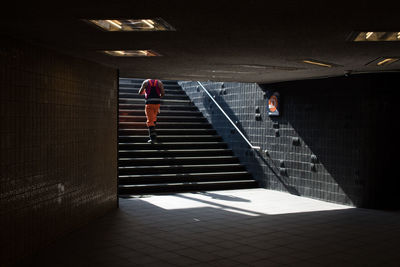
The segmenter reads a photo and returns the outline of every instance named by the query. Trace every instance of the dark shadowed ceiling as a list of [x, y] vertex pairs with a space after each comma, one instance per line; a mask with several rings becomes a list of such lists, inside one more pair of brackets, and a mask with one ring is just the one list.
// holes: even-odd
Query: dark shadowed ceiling
[[[184, 80], [202, 80], [252, 82], [264, 83], [340, 75], [348, 73], [391, 71], [400, 70], [400, 61], [387, 66], [365, 65], [380, 57], [400, 57], [400, 42], [351, 42], [347, 40], [352, 31], [400, 31], [399, 4], [395, 1], [290, 1], [172, 1], [143, 1], [82, 2], [78, 4], [66, 1], [55, 1], [48, 3], [32, 1], [29, 5], [17, 2], [10, 7], [1, 8], [0, 32], [59, 50], [60, 51], [120, 69], [121, 76], [126, 77], [171, 79]], [[175, 27], [177, 31], [165, 32], [106, 32], [88, 24], [80, 19], [139, 19], [160, 17]], [[161, 54], [161, 57], [127, 58], [114, 57], [100, 53], [99, 50], [124, 50], [127, 49], [151, 49]], [[309, 58], [338, 65], [330, 68], [315, 66], [306, 64], [301, 61]]]

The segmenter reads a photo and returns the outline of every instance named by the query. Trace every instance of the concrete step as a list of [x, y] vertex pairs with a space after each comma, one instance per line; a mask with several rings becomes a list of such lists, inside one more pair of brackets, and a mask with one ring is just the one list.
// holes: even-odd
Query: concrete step
[[[161, 99], [161, 105], [175, 105], [192, 106], [195, 104], [189, 100], [184, 100], [166, 99]], [[145, 104], [145, 99], [143, 98], [119, 98], [119, 103], [122, 104], [141, 104], [141, 103]]]
[[[157, 142], [161, 143], [166, 142], [218, 142], [222, 141], [222, 140], [221, 136], [215, 135], [158, 135], [157, 138]], [[148, 138], [148, 135], [137, 136], [131, 135], [123, 135], [118, 137], [119, 142], [123, 142], [140, 143], [147, 142]]]
[[[173, 89], [164, 88], [165, 95], [180, 96], [186, 96], [186, 92], [181, 89], [177, 89], [171, 88]], [[129, 87], [120, 87], [119, 89], [119, 93], [125, 93], [134, 94], [138, 95], [138, 94], [140, 87], [140, 86], [138, 87], [131, 88]]]
[[154, 149], [135, 149], [119, 150], [119, 157], [122, 158], [135, 157], [139, 158], [156, 157], [191, 157], [212, 156], [233, 156], [233, 153], [231, 149], [222, 148], [198, 149], [200, 148], [192, 149], [170, 149], [160, 150], [156, 148]]
[[201, 182], [178, 182], [155, 184], [148, 184], [126, 185], [119, 185], [119, 194], [123, 197], [127, 197], [136, 195], [140, 195], [148, 193], [154, 194], [155, 193], [178, 192], [190, 192], [201, 191], [218, 190], [241, 189], [250, 188], [254, 188], [258, 187], [257, 182], [251, 179], [246, 180], [219, 181]]
[[185, 165], [189, 165], [220, 164], [225, 164], [239, 163], [239, 159], [234, 156], [210, 156], [206, 157], [161, 157], [139, 158], [119, 158], [119, 166], [154, 166], [155, 162], [156, 162], [158, 166], [171, 165], [178, 165], [180, 164]]
[[[145, 79], [129, 78], [119, 78], [119, 83], [122, 84], [142, 84]], [[179, 86], [176, 80], [161, 80], [161, 82], [165, 85], [175, 85]]]
[[[217, 134], [216, 130], [212, 129], [158, 129], [157, 127], [157, 131], [156, 129], [158, 135], [215, 135]], [[148, 135], [148, 130], [146, 129], [120, 129], [118, 132], [120, 136], [129, 135]]]
[[[207, 122], [207, 120], [205, 117], [193, 116], [157, 116], [157, 123], [160, 122]], [[120, 122], [138, 122], [147, 121], [146, 116], [130, 116], [120, 115], [119, 118]]]
[[[180, 129], [184, 128], [189, 129], [197, 128], [208, 129], [212, 129], [212, 125], [207, 122], [173, 122], [175, 123], [167, 122], [157, 122], [157, 130], [162, 129]], [[142, 122], [120, 122], [119, 124], [119, 128], [120, 130], [127, 129], [147, 129], [146, 122], [144, 121]]]
[[[163, 99], [162, 100], [168, 99], [171, 100], [190, 100], [188, 96], [184, 94], [177, 95], [175, 94], [168, 94], [168, 92], [165, 92], [165, 96], [161, 98]], [[120, 91], [119, 96], [121, 98], [139, 99], [143, 99], [142, 100], [145, 98], [144, 95], [140, 95], [136, 93], [127, 93], [123, 92], [122, 94]]]
[[[141, 87], [142, 83], [143, 82], [120, 82], [119, 85], [120, 88], [135, 88], [139, 89]], [[182, 89], [178, 84], [166, 83], [163, 82], [164, 88], [165, 89], [171, 89], [178, 90], [182, 90]]]
[[[131, 91], [136, 93], [140, 90], [141, 86], [141, 84], [120, 84], [119, 87], [120, 91], [123, 90], [131, 90]], [[173, 93], [175, 91], [184, 92], [184, 91], [180, 86], [174, 85], [164, 85], [164, 91], [166, 92], [168, 91]]]
[[[120, 80], [119, 83], [120, 86], [126, 86], [124, 85], [130, 86], [132, 85], [139, 86], [139, 88], [142, 84], [144, 80]], [[162, 81], [164, 87], [168, 87], [168, 86], [172, 87], [173, 86], [181, 88], [179, 84], [175, 81], [174, 82], [168, 81]]]
[[175, 149], [197, 149], [195, 148], [202, 149], [216, 149], [227, 148], [227, 144], [223, 142], [173, 142], [153, 143], [153, 144], [145, 142], [146, 143], [124, 143], [120, 142], [118, 146], [120, 150], [143, 150], [148, 149], [152, 150], [156, 149], [160, 150]]
[[[224, 172], [228, 171], [231, 172], [241, 171], [245, 171], [245, 167], [243, 165], [236, 163], [228, 163], [224, 164], [188, 165], [179, 165], [157, 166], [123, 166], [119, 167], [119, 176], [128, 175], [139, 175], [162, 174], [176, 174], [197, 173], [220, 172]], [[154, 165], [158, 164], [155, 160]]]
[[[198, 109], [196, 106], [186, 105], [177, 105], [169, 103], [163, 103], [160, 108], [161, 112], [165, 110], [182, 111], [198, 111]], [[139, 101], [135, 103], [119, 103], [119, 107], [120, 111], [122, 109], [141, 110], [144, 110], [145, 106], [145, 102], [143, 101], [139, 102]]]
[[119, 183], [124, 185], [129, 184], [143, 184], [166, 183], [180, 182], [182, 183], [186, 182], [213, 181], [224, 181], [243, 180], [247, 180], [251, 175], [246, 171], [227, 171], [223, 172], [213, 172], [191, 173], [183, 173], [175, 174], [171, 173], [167, 174], [137, 174], [123, 175], [119, 175]]
[[[176, 110], [165, 110], [161, 109], [161, 111], [158, 115], [158, 117], [169, 116], [190, 116], [203, 117], [202, 113], [199, 111]], [[144, 108], [144, 104], [143, 106], [143, 110], [142, 108], [138, 110], [132, 109], [120, 109], [119, 112], [119, 116], [145, 116]]]

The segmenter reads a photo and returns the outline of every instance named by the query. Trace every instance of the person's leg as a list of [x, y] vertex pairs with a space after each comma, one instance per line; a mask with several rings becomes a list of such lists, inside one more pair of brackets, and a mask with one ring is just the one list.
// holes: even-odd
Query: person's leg
[[155, 129], [155, 126], [149, 126], [148, 129], [149, 134], [149, 138], [148, 142], [154, 143], [155, 142], [156, 142], [157, 137]]
[[157, 117], [156, 119], [157, 114], [156, 109], [154, 106], [154, 104], [147, 104], [145, 108], [145, 113], [147, 118], [147, 122], [146, 122], [148, 129], [149, 134], [149, 138], [150, 138], [148, 142], [152, 142], [152, 143], [156, 141], [156, 137], [157, 137], [155, 129], [155, 124]]
[[154, 112], [155, 116], [154, 114], [154, 123], [156, 127], [157, 120], [157, 116], [160, 112], [160, 104], [153, 104]]
[[157, 116], [159, 112], [160, 108], [160, 104], [151, 104], [151, 110], [152, 115], [151, 117], [154, 127], [152, 129], [152, 133], [154, 141], [156, 141], [157, 137], [156, 126], [157, 120]]

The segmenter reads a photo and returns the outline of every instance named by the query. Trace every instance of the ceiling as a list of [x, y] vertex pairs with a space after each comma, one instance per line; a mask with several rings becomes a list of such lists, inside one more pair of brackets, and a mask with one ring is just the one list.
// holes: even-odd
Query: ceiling
[[[173, 1], [122, 1], [73, 3], [68, 1], [54, 1], [50, 3], [33, 1], [24, 5], [18, 2], [0, 11], [0, 32], [73, 55], [120, 69], [120, 77], [152, 78], [182, 80], [204, 80], [266, 83], [343, 75], [347, 73], [375, 72], [400, 70], [400, 61], [387, 66], [365, 65], [377, 58], [387, 56], [400, 56], [400, 42], [351, 42], [347, 40], [352, 31], [400, 31], [399, 6], [394, 6], [396, 1], [309, 1], [250, 1]], [[139, 19], [160, 17], [176, 28], [176, 31], [164, 32], [106, 32], [86, 23], [81, 19]], [[99, 52], [99, 50], [124, 50], [151, 49], [161, 54], [161, 57], [143, 57], [129, 58], [113, 57]], [[330, 68], [306, 64], [301, 61], [309, 58], [338, 65]]]

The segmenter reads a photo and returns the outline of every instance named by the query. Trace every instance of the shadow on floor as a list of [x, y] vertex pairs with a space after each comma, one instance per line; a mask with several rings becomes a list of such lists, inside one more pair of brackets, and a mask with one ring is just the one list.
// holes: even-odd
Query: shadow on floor
[[196, 194], [199, 194], [210, 197], [214, 199], [224, 200], [228, 201], [243, 202], [251, 202], [250, 200], [234, 196], [231, 196], [220, 194], [208, 192], [199, 192]]

